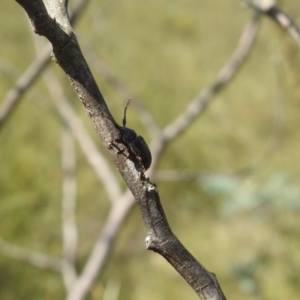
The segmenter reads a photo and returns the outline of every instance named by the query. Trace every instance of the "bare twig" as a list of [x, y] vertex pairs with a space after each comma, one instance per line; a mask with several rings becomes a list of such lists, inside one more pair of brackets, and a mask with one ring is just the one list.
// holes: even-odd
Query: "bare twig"
[[87, 294], [92, 286], [97, 277], [102, 270], [108, 255], [113, 242], [116, 235], [120, 229], [122, 224], [132, 207], [134, 203], [134, 199], [132, 195], [128, 189], [127, 192], [122, 195], [116, 203], [114, 203], [110, 211], [107, 219], [100, 235], [85, 265], [83, 270], [73, 285], [67, 296], [66, 300], [80, 300], [84, 299]]
[[51, 49], [48, 44], [42, 52], [40, 56], [38, 56], [16, 82], [15, 86], [7, 92], [5, 97], [0, 108], [0, 129], [4, 123], [8, 118], [15, 108], [24, 92], [30, 87], [40, 73], [50, 61], [50, 57]]
[[276, 7], [273, 7], [265, 13], [268, 15], [276, 21], [282, 28], [287, 30], [289, 33], [294, 39], [297, 43], [299, 47], [300, 45], [300, 31], [296, 24], [292, 21], [292, 19]]
[[182, 114], [178, 116], [176, 120], [171, 123], [163, 130], [163, 134], [161, 135], [152, 143], [151, 148], [153, 156], [153, 166], [157, 158], [165, 143], [177, 136], [181, 133], [190, 125], [193, 120], [201, 114], [215, 95], [230, 81], [237, 72], [247, 57], [254, 43], [258, 27], [259, 14], [255, 12], [252, 18], [245, 28], [242, 34], [237, 47], [231, 59], [226, 63], [217, 76], [216, 80], [206, 88], [201, 91]]
[[[265, 148], [259, 158], [253, 163], [249, 165], [236, 170], [224, 172], [220, 171], [205, 171], [183, 170], [159, 170], [154, 172], [154, 179], [160, 181], [187, 181], [200, 180], [205, 179], [209, 177], [220, 176], [248, 176], [257, 170], [271, 158], [271, 154], [273, 154], [279, 143], [283, 133], [285, 122], [285, 113], [282, 101], [282, 96], [280, 93], [280, 84], [282, 81], [279, 77], [278, 79], [278, 91], [273, 101], [273, 113], [272, 128]], [[277, 71], [278, 77], [283, 72]]]
[[7, 256], [17, 260], [25, 261], [26, 262], [41, 268], [50, 269], [61, 272], [62, 268], [62, 263], [61, 259], [56, 259], [48, 256], [39, 252], [29, 250], [12, 244], [8, 242], [1, 238], [0, 239], [0, 251]]
[[62, 210], [62, 239], [63, 243], [62, 258], [63, 263], [62, 268], [62, 273], [66, 289], [69, 291], [77, 276], [75, 266], [76, 260], [77, 242], [78, 234], [75, 216], [76, 206], [76, 185], [75, 170], [76, 166], [75, 147], [72, 134], [69, 130], [64, 130], [62, 138], [62, 155], [63, 183]]
[[201, 91], [196, 97], [189, 105], [185, 111], [172, 123], [167, 126], [164, 130], [163, 136], [165, 140], [169, 140], [180, 133], [201, 113], [212, 98], [218, 92], [230, 81], [237, 72], [247, 57], [253, 45], [256, 35], [258, 27], [259, 14], [255, 13], [252, 19], [246, 26], [242, 34], [237, 47], [231, 59], [226, 63], [217, 76], [216, 80], [209, 86]]
[[[43, 69], [48, 65], [51, 59], [51, 48], [48, 44], [40, 53], [41, 53], [30, 65], [27, 69], [16, 82], [15, 86], [7, 92], [4, 98], [0, 107], [0, 130], [3, 126], [4, 122], [8, 119], [13, 111], [16, 107], [20, 100], [22, 96], [29, 88], [34, 82]], [[80, 13], [85, 7], [88, 4], [89, 0], [81, 0], [74, 9], [70, 17], [70, 21], [73, 25], [77, 19]]]
[[266, 1], [266, 5], [263, 0], [257, 1], [253, 1], [247, 0], [244, 2], [255, 10], [260, 13], [265, 14], [275, 21], [277, 23], [285, 30], [289, 33], [299, 46], [300, 46], [300, 31], [297, 25], [296, 24], [288, 15], [281, 11], [273, 0]]

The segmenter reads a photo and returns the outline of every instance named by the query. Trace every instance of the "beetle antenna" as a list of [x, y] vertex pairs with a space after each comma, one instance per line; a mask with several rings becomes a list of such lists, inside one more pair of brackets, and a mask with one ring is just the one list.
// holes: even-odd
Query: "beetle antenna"
[[126, 127], [126, 117], [127, 107], [128, 107], [131, 100], [131, 98], [129, 98], [125, 107], [124, 112], [123, 123], [123, 127]]

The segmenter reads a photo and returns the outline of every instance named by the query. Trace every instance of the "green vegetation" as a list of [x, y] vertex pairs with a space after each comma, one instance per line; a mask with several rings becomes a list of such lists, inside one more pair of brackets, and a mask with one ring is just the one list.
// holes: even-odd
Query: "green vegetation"
[[[213, 172], [217, 176], [189, 182], [171, 182], [157, 181], [163, 205], [173, 230], [183, 243], [207, 268], [216, 273], [227, 299], [299, 299], [300, 292], [299, 191], [300, 167], [298, 161], [300, 150], [300, 87], [299, 82], [300, 50], [296, 43], [272, 21], [264, 17], [253, 51], [233, 81], [212, 102], [202, 116], [195, 121], [189, 129], [168, 145], [159, 162], [157, 169], [203, 171]], [[214, 80], [217, 73], [231, 55], [246, 24], [251, 16], [251, 10], [242, 8], [237, 1], [201, 1], [197, 0], [175, 1], [121, 1], [92, 1], [77, 23], [75, 30], [84, 55], [91, 47], [143, 102], [160, 126], [164, 126], [176, 118], [201, 89]], [[39, 79], [25, 95], [9, 120], [0, 131], [0, 237], [16, 245], [57, 257], [61, 255], [61, 136], [64, 125], [57, 114], [43, 81]], [[196, 295], [174, 270], [158, 255], [145, 250], [145, 232], [139, 210], [134, 208], [118, 237], [104, 272], [98, 279], [91, 292], [90, 299], [102, 299], [106, 283], [115, 282], [121, 286], [119, 300], [197, 299]], [[3, 1], [0, 16], [0, 104], [6, 93], [36, 56], [30, 27], [23, 9], [15, 1]], [[11, 300], [63, 299], [65, 292], [60, 274], [9, 258], [0, 252], [0, 299]], [[102, 188], [79, 148], [77, 152], [78, 204], [77, 218], [79, 229], [78, 270], [82, 267], [105, 219], [110, 204]], [[116, 120], [121, 120], [125, 99], [109, 85], [96, 68], [91, 57], [85, 56]], [[68, 81], [55, 64], [51, 64], [76, 109], [102, 152], [100, 143]], [[300, 25], [300, 3], [295, 1], [280, 1], [283, 9]], [[151, 136], [141, 124], [132, 106], [128, 115], [128, 123], [149, 141]], [[234, 173], [253, 166], [252, 172]], [[269, 146], [270, 138], [277, 141]]]

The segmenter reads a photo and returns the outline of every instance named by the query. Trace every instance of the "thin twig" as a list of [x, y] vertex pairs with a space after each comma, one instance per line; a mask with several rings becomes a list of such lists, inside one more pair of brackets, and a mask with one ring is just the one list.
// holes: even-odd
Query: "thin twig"
[[240, 40], [236, 49], [231, 59], [226, 63], [217, 76], [216, 80], [209, 86], [201, 91], [196, 97], [189, 105], [185, 111], [185, 112], [178, 116], [176, 120], [172, 123], [167, 126], [164, 130], [164, 139], [168, 140], [172, 138], [180, 133], [190, 125], [192, 121], [202, 113], [204, 109], [209, 102], [216, 93], [220, 91], [237, 73], [240, 67], [247, 57], [253, 45], [256, 35], [258, 27], [259, 14], [255, 13], [252, 19], [246, 26], [241, 36]]
[[237, 176], [248, 176], [259, 169], [264, 164], [269, 160], [276, 149], [281, 140], [284, 129], [285, 123], [285, 118], [286, 118], [282, 100], [282, 96], [280, 92], [280, 84], [282, 81], [279, 76], [282, 72], [278, 71], [278, 82], [277, 87], [278, 87], [278, 91], [274, 98], [273, 103], [273, 111], [272, 128], [265, 148], [263, 152], [260, 156], [255, 162], [250, 165], [246, 166], [234, 171], [223, 172], [219, 171], [205, 171], [183, 170], [159, 170], [154, 172], [154, 179], [158, 181], [189, 181], [200, 180], [216, 176], [236, 177]]
[[[15, 86], [8, 91], [5, 96], [0, 107], [0, 129], [8, 118], [9, 118], [13, 111], [17, 106], [23, 95], [30, 87], [34, 83], [38, 76], [45, 68], [49, 63], [51, 59], [51, 48], [49, 44], [40, 52], [41, 53], [29, 66], [16, 82]], [[71, 24], [74, 24], [78, 17], [85, 7], [88, 4], [89, 0], [80, 0], [70, 15], [70, 20]]]
[[245, 28], [242, 34], [236, 49], [230, 60], [226, 63], [217, 76], [216, 80], [210, 85], [202, 90], [188, 106], [184, 112], [177, 117], [175, 121], [166, 126], [162, 135], [155, 139], [151, 146], [151, 150], [153, 158], [152, 165], [155, 165], [158, 155], [163, 148], [166, 142], [172, 140], [186, 129], [204, 110], [216, 94], [227, 85], [237, 72], [249, 54], [252, 47], [253, 46], [258, 28], [259, 14], [255, 12], [252, 18]]
[[3, 126], [4, 122], [8, 119], [24, 93], [33, 83], [43, 69], [47, 66], [50, 61], [50, 56], [51, 50], [50, 45], [47, 45], [41, 53], [31, 64], [27, 69], [16, 82], [15, 86], [7, 92], [0, 108], [0, 130]]
[[97, 241], [94, 246], [88, 259], [84, 266], [83, 270], [74, 283], [66, 298], [68, 300], [81, 300], [85, 298], [96, 279], [102, 271], [105, 262], [110, 252], [114, 239], [119, 231], [126, 217], [130, 211], [135, 201], [130, 191], [128, 189], [123, 195], [117, 202], [113, 204], [101, 233]]
[[258, 3], [251, 1], [246, 1], [246, 5], [247, 4], [255, 10], [260, 13], [262, 13], [268, 16], [281, 26], [281, 27], [289, 33], [296, 42], [300, 48], [300, 32], [299, 28], [293, 20], [286, 14], [276, 6], [274, 1], [270, 1], [270, 3], [269, 4], [265, 6], [259, 3]]

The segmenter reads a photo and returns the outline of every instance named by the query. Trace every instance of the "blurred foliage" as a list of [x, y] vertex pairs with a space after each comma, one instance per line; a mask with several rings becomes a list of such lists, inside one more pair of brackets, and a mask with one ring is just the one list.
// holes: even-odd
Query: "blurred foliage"
[[[300, 52], [295, 42], [271, 20], [263, 17], [255, 47], [239, 74], [213, 101], [203, 115], [166, 148], [159, 162], [158, 169], [168, 169], [215, 172], [217, 176], [199, 182], [157, 182], [165, 210], [174, 231], [190, 251], [210, 270], [217, 274], [220, 283], [228, 299], [298, 299], [300, 293], [299, 190], [300, 116], [300, 82], [299, 78]], [[77, 24], [75, 30], [84, 53], [90, 48], [138, 95], [160, 125], [164, 126], [176, 118], [201, 89], [213, 81], [218, 71], [232, 54], [244, 26], [251, 16], [251, 11], [240, 6], [238, 1], [166, 1], [145, 1], [92, 1]], [[43, 82], [39, 79], [26, 94], [10, 119], [0, 131], [0, 236], [12, 243], [56, 257], [61, 253], [60, 207], [61, 203], [61, 137], [63, 126]], [[90, 299], [101, 299], [107, 284], [114, 281], [120, 287], [119, 300], [152, 299], [197, 299], [196, 295], [174, 270], [157, 254], [145, 251], [144, 241], [145, 232], [139, 210], [134, 208], [118, 237], [104, 272], [98, 279], [90, 294]], [[16, 2], [6, 0], [2, 5], [0, 21], [0, 100], [35, 57], [32, 33], [24, 12]], [[78, 204], [77, 218], [79, 229], [78, 269], [82, 267], [96, 238], [99, 234], [109, 207], [107, 198], [79, 148], [77, 152]], [[0, 255], [0, 298], [8, 300], [23, 299], [62, 299], [65, 293], [60, 274], [38, 268]], [[90, 57], [85, 56], [114, 116], [121, 121], [125, 99], [103, 79]], [[51, 64], [75, 107], [101, 150], [99, 141], [69, 83], [58, 67]], [[300, 1], [278, 1], [282, 8], [300, 25]], [[131, 106], [127, 122], [149, 141], [148, 129], [142, 127], [137, 114]], [[248, 175], [228, 177], [220, 174], [237, 171], [255, 166]]]
[[289, 183], [288, 176], [285, 174], [276, 174], [263, 184], [256, 179], [255, 181], [251, 178], [242, 181], [240, 178], [233, 178], [225, 176], [217, 176], [203, 180], [203, 188], [209, 195], [216, 196], [221, 196], [223, 199], [222, 203], [220, 207], [222, 211], [227, 214], [233, 214], [240, 213], [244, 211], [256, 211], [256, 213], [261, 214], [265, 208], [269, 208], [273, 206], [279, 206], [285, 209], [294, 210], [297, 214], [300, 209], [300, 191], [298, 187]]

